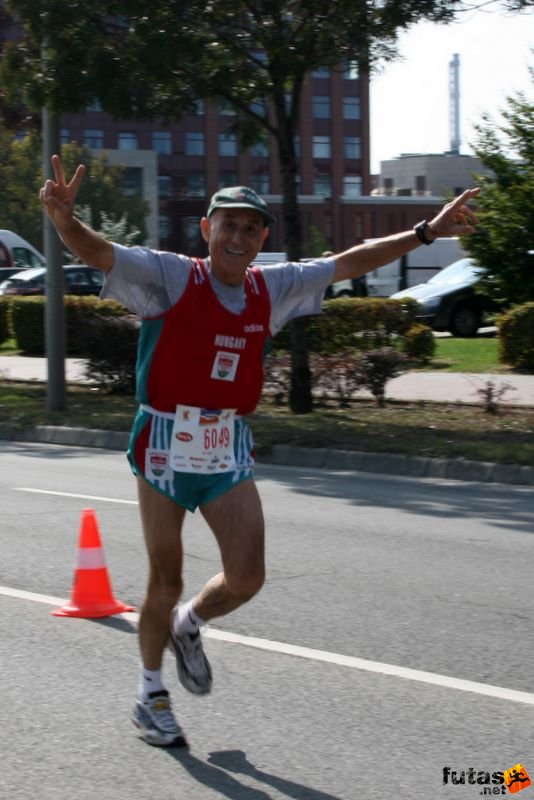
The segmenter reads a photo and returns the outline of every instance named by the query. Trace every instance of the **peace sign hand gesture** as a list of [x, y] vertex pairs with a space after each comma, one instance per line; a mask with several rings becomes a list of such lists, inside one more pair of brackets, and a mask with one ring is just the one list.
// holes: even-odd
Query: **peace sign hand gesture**
[[51, 159], [56, 180], [47, 179], [40, 191], [40, 199], [44, 206], [51, 221], [59, 232], [69, 227], [72, 222], [75, 203], [79, 187], [85, 174], [86, 169], [84, 165], [79, 165], [73, 177], [70, 182], [66, 182], [61, 161], [58, 155], [53, 155]]

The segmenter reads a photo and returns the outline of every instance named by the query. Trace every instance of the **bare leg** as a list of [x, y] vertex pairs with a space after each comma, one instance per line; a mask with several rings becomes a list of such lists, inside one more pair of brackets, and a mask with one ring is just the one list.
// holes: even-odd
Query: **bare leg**
[[138, 632], [142, 660], [145, 668], [151, 670], [157, 670], [161, 668], [163, 654], [169, 634], [169, 617], [182, 592], [182, 567], [183, 557], [181, 533], [186, 510], [154, 489], [143, 478], [138, 478], [138, 491], [140, 510], [149, 562], [149, 577], [147, 593], [140, 615]]
[[200, 618], [206, 621], [229, 613], [252, 598], [262, 587], [265, 577], [264, 552], [264, 521], [260, 498], [253, 480], [247, 480], [215, 500], [201, 507], [201, 512], [216, 537], [222, 557], [223, 572], [213, 577], [194, 600], [194, 609]]

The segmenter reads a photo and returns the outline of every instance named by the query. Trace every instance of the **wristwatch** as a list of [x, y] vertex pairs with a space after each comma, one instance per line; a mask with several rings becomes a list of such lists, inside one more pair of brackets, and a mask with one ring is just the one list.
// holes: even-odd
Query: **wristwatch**
[[421, 243], [426, 245], [430, 245], [436, 240], [432, 239], [429, 239], [426, 234], [426, 229], [428, 226], [427, 220], [423, 220], [415, 225], [413, 229]]

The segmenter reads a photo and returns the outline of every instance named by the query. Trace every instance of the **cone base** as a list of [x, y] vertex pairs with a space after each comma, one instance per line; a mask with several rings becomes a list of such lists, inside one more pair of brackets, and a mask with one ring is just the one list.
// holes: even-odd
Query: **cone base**
[[127, 605], [118, 601], [111, 606], [95, 607], [85, 609], [74, 605], [66, 605], [51, 612], [55, 616], [86, 618], [101, 618], [135, 610], [134, 606]]

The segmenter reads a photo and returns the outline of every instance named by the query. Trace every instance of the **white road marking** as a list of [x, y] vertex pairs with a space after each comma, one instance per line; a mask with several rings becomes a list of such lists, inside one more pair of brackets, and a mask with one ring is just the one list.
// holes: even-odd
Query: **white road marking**
[[138, 501], [134, 500], [129, 500], [110, 497], [97, 496], [57, 491], [45, 490], [26, 487], [12, 487], [14, 491], [43, 494], [81, 499], [123, 504], [138, 505]]
[[[305, 659], [342, 666], [361, 671], [385, 675], [454, 690], [472, 693], [510, 702], [515, 702], [534, 706], [534, 693], [525, 692], [506, 688], [403, 667], [315, 649], [228, 632], [208, 626], [204, 631], [205, 636], [211, 639]], [[58, 598], [8, 587], [0, 586], [0, 595], [61, 607], [66, 603], [65, 598]], [[119, 616], [135, 624], [139, 618], [138, 612], [125, 612]]]

